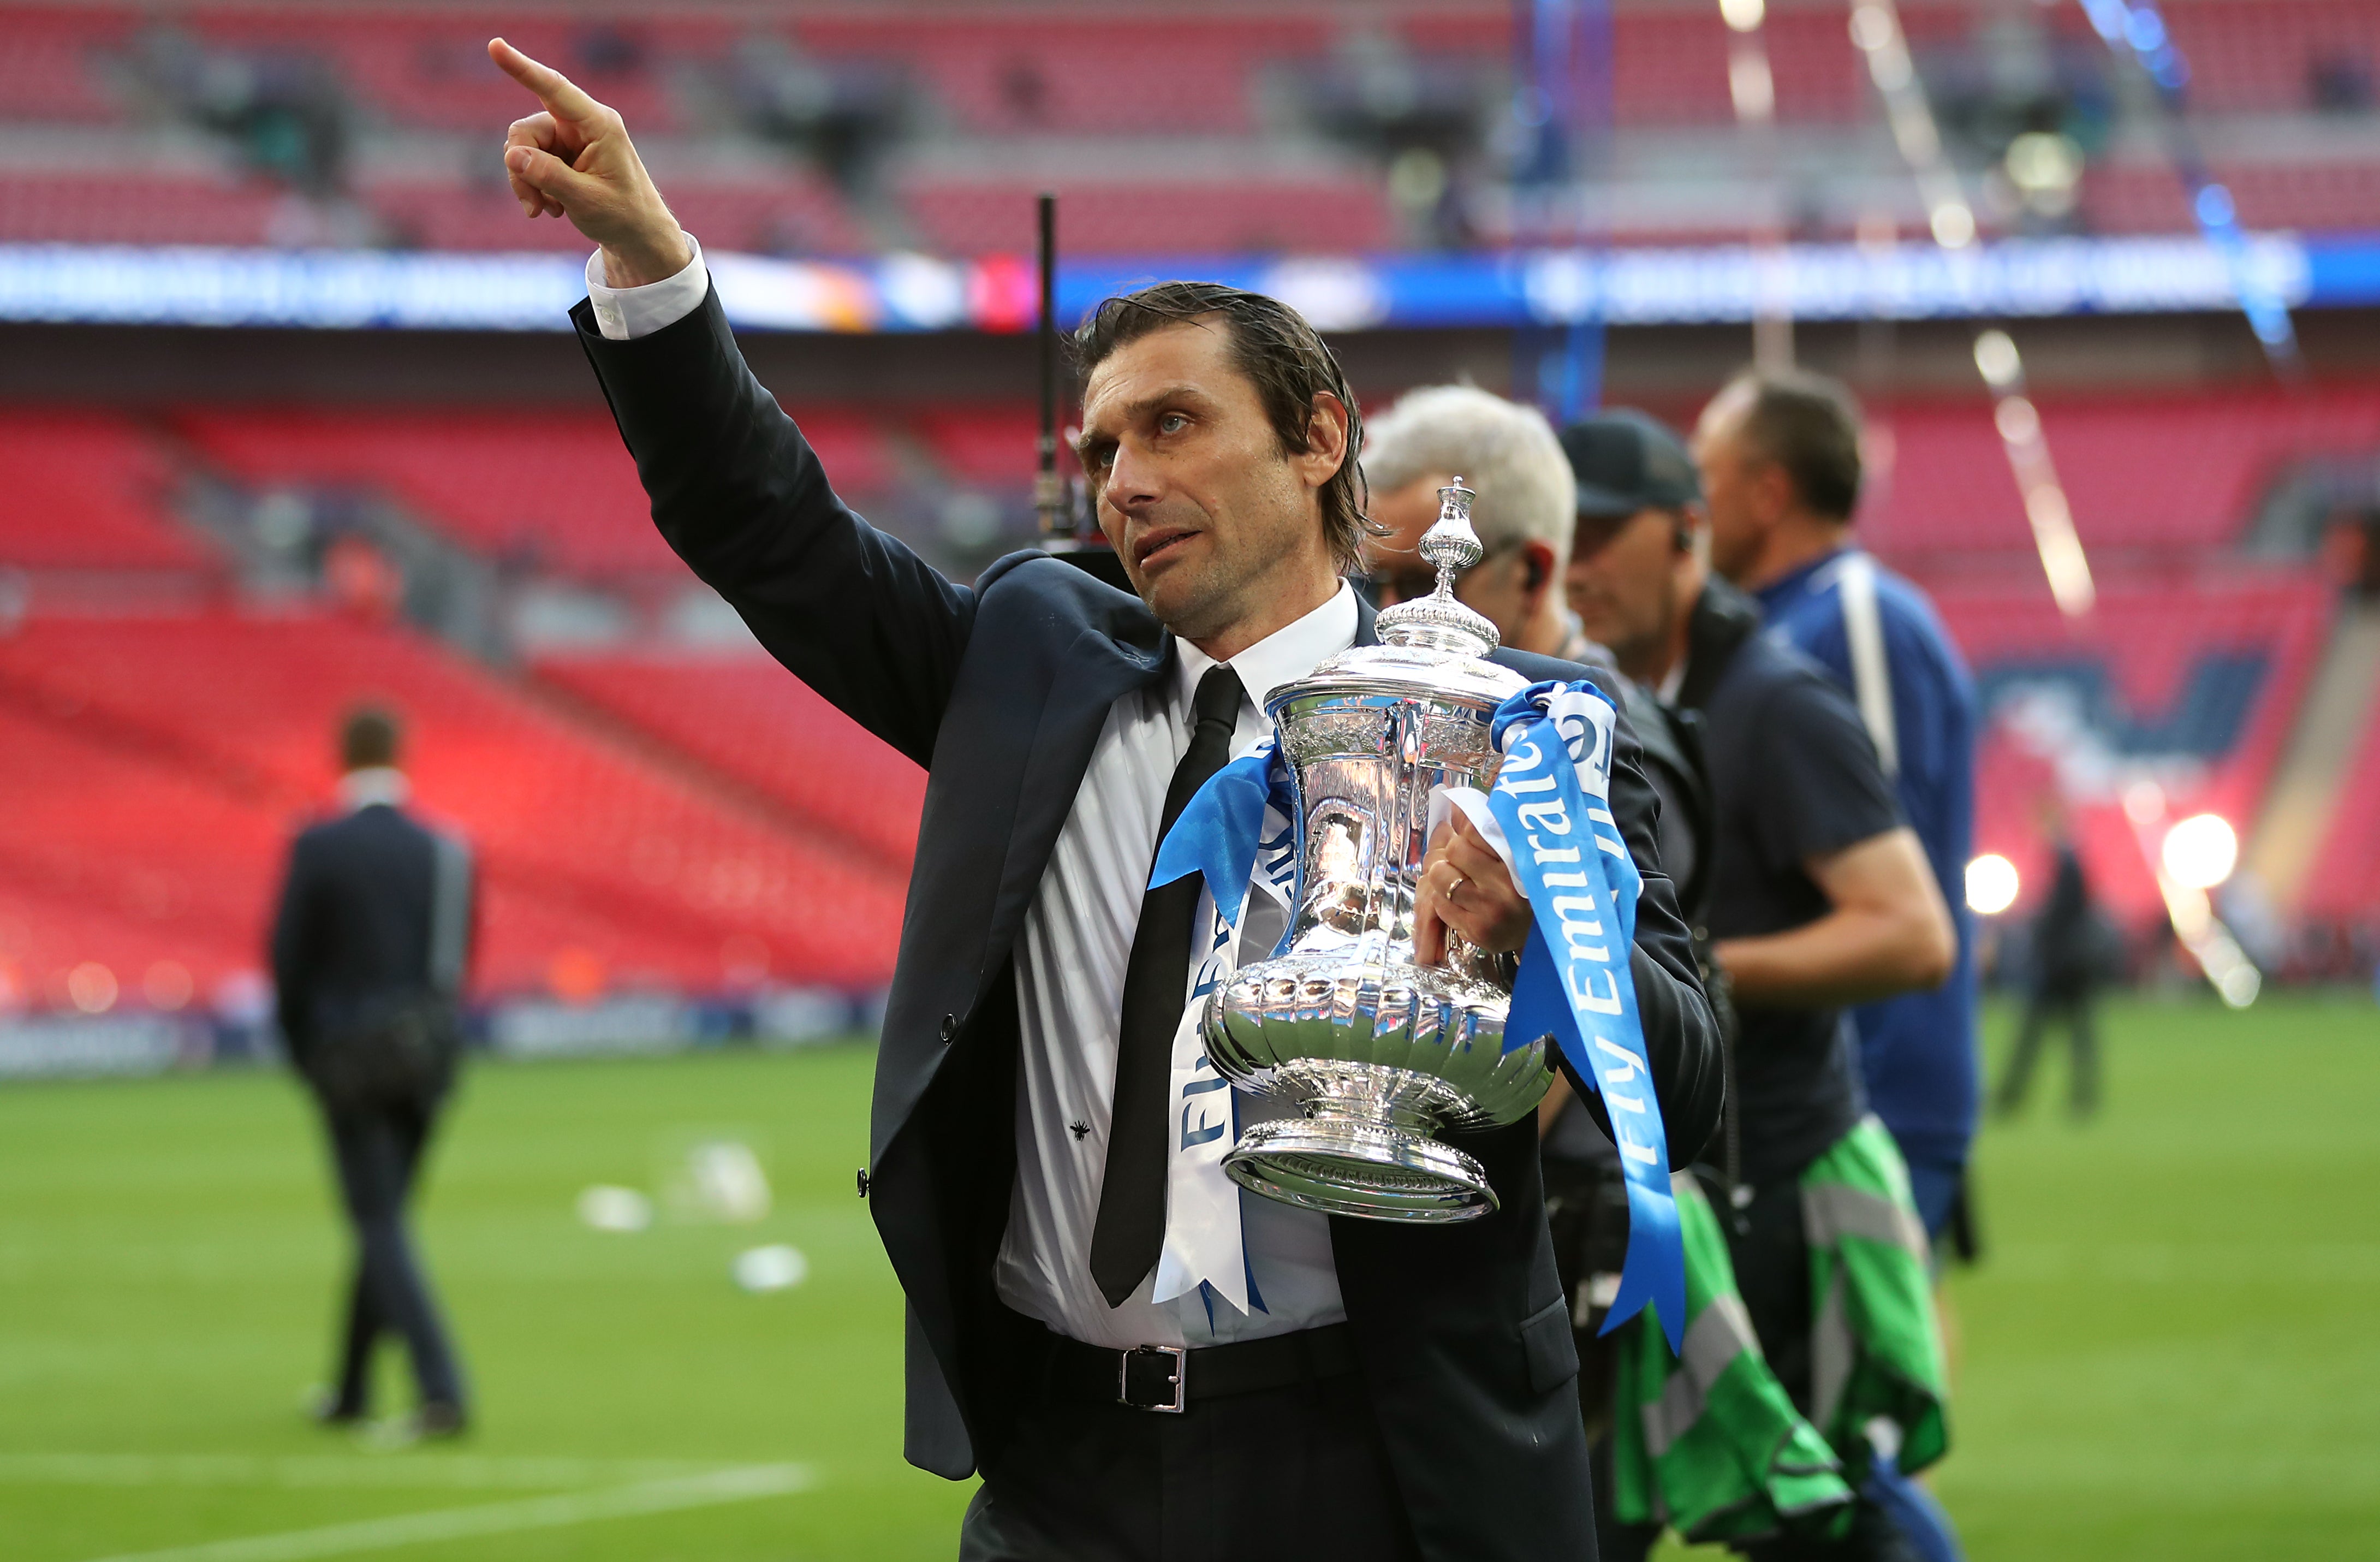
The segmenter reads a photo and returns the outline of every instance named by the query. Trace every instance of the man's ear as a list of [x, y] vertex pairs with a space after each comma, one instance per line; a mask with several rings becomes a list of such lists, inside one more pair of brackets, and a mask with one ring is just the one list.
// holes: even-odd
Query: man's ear
[[1334, 393], [1318, 392], [1315, 397], [1306, 432], [1307, 449], [1295, 457], [1310, 485], [1319, 490], [1354, 456], [1348, 448], [1349, 409]]
[[1537, 540], [1531, 540], [1524, 543], [1520, 555], [1523, 571], [1523, 582], [1528, 611], [1533, 614], [1538, 609], [1548, 592], [1554, 589], [1554, 551], [1549, 543]]
[[1798, 498], [1791, 476], [1781, 463], [1769, 461], [1761, 464], [1753, 474], [1752, 485], [1758, 498], [1758, 514], [1764, 523], [1773, 526], [1793, 511]]

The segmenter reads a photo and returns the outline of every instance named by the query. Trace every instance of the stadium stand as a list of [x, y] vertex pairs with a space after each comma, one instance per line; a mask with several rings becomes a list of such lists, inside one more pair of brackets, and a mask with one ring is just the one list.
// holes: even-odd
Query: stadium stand
[[175, 523], [164, 502], [174, 474], [155, 446], [128, 420], [102, 413], [10, 411], [0, 412], [0, 476], [9, 494], [0, 507], [0, 564], [38, 570], [188, 570], [205, 567], [214, 561]]
[[261, 179], [165, 174], [22, 173], [0, 172], [0, 241], [32, 243], [183, 244], [254, 247], [271, 242], [276, 214], [289, 199], [287, 191]]
[[1260, 63], [1309, 57], [1326, 43], [1330, 27], [1320, 15], [1253, 14], [1227, 28], [1105, 12], [1096, 17], [1021, 9], [1008, 15], [939, 18], [929, 29], [894, 12], [808, 13], [795, 26], [798, 42], [823, 58], [896, 63], [913, 74], [944, 113], [967, 131], [1238, 131], [1252, 128], [1253, 71]]
[[[669, 201], [685, 226], [711, 248], [761, 253], [855, 254], [868, 248], [866, 237], [835, 190], [804, 171], [788, 167], [780, 177], [743, 186], [674, 184]], [[360, 191], [388, 241], [407, 248], [447, 250], [544, 250], [584, 256], [591, 246], [571, 225], [552, 219], [527, 220], [504, 185], [491, 177], [483, 181], [372, 180]]]
[[[459, 542], [499, 558], [566, 575], [610, 576], [678, 572], [682, 568], [655, 532], [632, 466], [607, 413], [389, 408], [360, 411], [191, 409], [178, 414], [176, 424], [208, 458], [244, 481], [261, 484], [360, 485], [381, 490]], [[825, 408], [795, 410], [841, 491], [854, 495], [880, 492], [893, 471], [880, 429], [864, 415]]]
[[121, 111], [115, 97], [105, 90], [102, 67], [106, 54], [121, 50], [135, 24], [132, 12], [98, 12], [79, 7], [9, 6], [0, 26], [0, 120], [27, 123], [97, 124], [117, 119]]
[[[1353, 252], [1379, 250], [1390, 242], [1395, 228], [1378, 181], [1350, 180], [1332, 183], [1118, 184], [1069, 183], [1063, 203], [1063, 235], [1070, 250], [1105, 254]], [[920, 182], [904, 190], [904, 201], [930, 249], [954, 254], [1028, 251], [1034, 247], [1034, 187], [1027, 185]]]
[[2105, 584], [2088, 619], [2068, 621], [2038, 585], [2010, 592], [1942, 590], [1937, 597], [1946, 623], [1974, 667], [1988, 726], [1979, 767], [1977, 848], [2010, 856], [2031, 884], [2045, 885], [2034, 809], [2058, 781], [2080, 808], [2083, 848], [2102, 894], [2134, 919], [2157, 915], [2159, 896], [2118, 790], [2124, 780], [2145, 774], [2157, 777], [2172, 818], [2211, 810], [2244, 829], [2253, 813], [2299, 708], [2330, 621], [2334, 590], [2313, 571], [2210, 572], [2184, 582]]
[[[2380, 161], [2325, 161], [2288, 164], [2216, 164], [2212, 171], [2232, 195], [2240, 222], [2252, 230], [2349, 230], [2380, 228]], [[2109, 164], [2087, 170], [2081, 189], [2082, 208], [2088, 228], [2106, 233], [2189, 232], [2194, 226], [2188, 190], [2173, 168], [2155, 164]]]
[[764, 654], [666, 651], [549, 657], [536, 666], [539, 677], [646, 735], [769, 798], [809, 829], [828, 833], [905, 873], [913, 856], [924, 790], [924, 773], [917, 765], [875, 738]]
[[2343, 924], [2370, 926], [2375, 907], [2380, 907], [2380, 704], [2365, 719], [2363, 737], [2340, 789], [2324, 848], [2308, 878], [2300, 909], [2308, 917], [2332, 920]]
[[418, 733], [412, 770], [424, 805], [457, 820], [478, 842], [489, 878], [488, 942], [477, 976], [483, 993], [540, 991], [557, 955], [580, 950], [602, 963], [616, 984], [701, 992], [721, 984], [731, 943], [759, 938], [776, 978], [865, 989], [885, 979], [900, 912], [901, 875], [820, 831], [807, 836], [579, 725], [413, 635], [312, 614], [266, 617], [215, 614], [134, 619], [33, 619], [0, 641], [0, 709], [120, 757], [112, 787], [79, 787], [67, 762], [0, 769], [5, 808], [45, 807], [41, 849], [193, 885], [191, 904], [231, 934], [220, 943], [251, 960], [285, 828], [329, 795], [328, 736], [337, 714], [360, 698], [385, 699], [407, 713]]
[[[2086, 547], [2181, 556], [2232, 541], [2283, 464], [2300, 457], [2380, 447], [2380, 391], [2338, 385], [2305, 393], [2130, 396], [2046, 401], [2040, 406], [2041, 423]], [[1881, 554], [1923, 571], [1947, 555], [2031, 551], [2031, 535], [2001, 443], [1981, 402], [1906, 403], [1871, 409], [1891, 434], [1890, 467], [1873, 482], [1859, 520], [1864, 539]]]

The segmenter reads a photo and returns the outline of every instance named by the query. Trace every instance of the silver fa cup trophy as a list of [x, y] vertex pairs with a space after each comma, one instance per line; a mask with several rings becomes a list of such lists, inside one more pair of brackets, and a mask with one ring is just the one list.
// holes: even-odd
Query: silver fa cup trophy
[[1526, 680], [1484, 658], [1499, 642], [1494, 626], [1452, 597], [1453, 578], [1483, 555], [1468, 515], [1474, 494], [1456, 478], [1419, 550], [1439, 573], [1434, 596], [1388, 608], [1377, 619], [1380, 645], [1354, 647], [1271, 695], [1267, 706], [1295, 785], [1298, 885], [1288, 953], [1239, 970], [1210, 994], [1201, 1019], [1209, 1060], [1239, 1088], [1298, 1103], [1303, 1115], [1252, 1125], [1223, 1162], [1237, 1183], [1280, 1202], [1335, 1214], [1419, 1223], [1451, 1223], [1492, 1212], [1498, 1202], [1476, 1159], [1433, 1138], [1441, 1129], [1502, 1127], [1534, 1109], [1550, 1084], [1548, 1037], [1505, 1051], [1504, 1031], [1515, 960], [1479, 950], [1451, 932], [1445, 965], [1421, 966], [1414, 956], [1414, 919], [1434, 787], [1489, 785], [1497, 757], [1489, 738], [1492, 713]]

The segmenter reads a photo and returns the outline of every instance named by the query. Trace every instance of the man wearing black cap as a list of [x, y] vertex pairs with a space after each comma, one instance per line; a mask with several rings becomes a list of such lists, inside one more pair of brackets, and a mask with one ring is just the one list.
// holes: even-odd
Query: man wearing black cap
[[[1586, 633], [1610, 647], [1623, 673], [1697, 717], [1710, 794], [1710, 833], [1700, 896], [1713, 964], [1731, 983], [1739, 1023], [1733, 1051], [1736, 1131], [1721, 1176], [1728, 1246], [1750, 1323], [1768, 1362], [1798, 1409], [1824, 1427], [1827, 1406], [1815, 1407], [1810, 1237], [1804, 1227], [1804, 1172], [1858, 1129], [1867, 1109], [1842, 1019], [1842, 1005], [1939, 983], [1955, 956], [1952, 926], [1919, 844], [1901, 815], [1856, 711], [1816, 665], [1761, 634], [1757, 605], [1709, 572], [1707, 534], [1694, 464], [1683, 445], [1656, 420], [1623, 410], [1587, 421], [1562, 435], [1578, 479], [1579, 522], [1565, 585]], [[1754, 1556], [1901, 1556], [1903, 1544], [1883, 1515], [1863, 1500], [1842, 1536], [1781, 1536], [1749, 1547]]]

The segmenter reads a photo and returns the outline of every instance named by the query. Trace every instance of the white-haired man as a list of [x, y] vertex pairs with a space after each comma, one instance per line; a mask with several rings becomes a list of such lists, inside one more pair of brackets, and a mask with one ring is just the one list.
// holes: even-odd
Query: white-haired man
[[1576, 481], [1555, 433], [1540, 412], [1474, 386], [1448, 384], [1413, 390], [1370, 424], [1360, 460], [1370, 490], [1369, 517], [1380, 531], [1366, 550], [1384, 606], [1435, 590], [1437, 571], [1417, 552], [1419, 540], [1439, 515], [1439, 490], [1458, 476], [1475, 493], [1471, 518], [1486, 554], [1457, 583], [1456, 595], [1496, 625], [1506, 647], [1609, 666], [1609, 655], [1585, 637], [1566, 604], [1561, 585], [1575, 522]]

